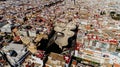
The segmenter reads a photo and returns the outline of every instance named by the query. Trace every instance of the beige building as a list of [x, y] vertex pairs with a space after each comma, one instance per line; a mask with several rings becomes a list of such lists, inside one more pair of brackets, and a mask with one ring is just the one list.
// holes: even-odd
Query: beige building
[[54, 53], [51, 53], [48, 58], [48, 60], [46, 64], [46, 67], [64, 67], [65, 65], [65, 61], [63, 55], [58, 54]]

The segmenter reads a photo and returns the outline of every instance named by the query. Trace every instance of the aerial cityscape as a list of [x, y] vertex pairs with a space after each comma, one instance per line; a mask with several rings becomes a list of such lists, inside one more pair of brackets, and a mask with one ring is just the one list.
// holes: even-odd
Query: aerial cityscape
[[120, 1], [118, 0], [0, 0], [0, 67], [120, 67]]

